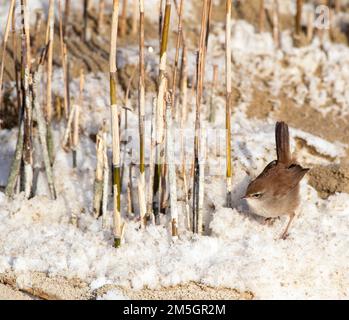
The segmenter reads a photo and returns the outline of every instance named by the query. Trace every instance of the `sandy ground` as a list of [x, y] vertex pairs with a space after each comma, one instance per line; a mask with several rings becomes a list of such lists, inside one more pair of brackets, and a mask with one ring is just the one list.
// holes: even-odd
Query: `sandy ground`
[[49, 277], [43, 273], [37, 272], [32, 272], [29, 274], [15, 275], [10, 273], [4, 274], [0, 274], [0, 300], [32, 300], [36, 299], [53, 300], [88, 300], [95, 299], [104, 295], [109, 291], [115, 290], [124, 296], [132, 300], [163, 300], [180, 299], [206, 300], [217, 299], [221, 300], [244, 299], [253, 299], [253, 294], [249, 292], [240, 292], [236, 290], [227, 288], [212, 287], [193, 282], [168, 288], [152, 289], [147, 288], [135, 291], [130, 288], [110, 285], [105, 285], [95, 290], [91, 290], [87, 283], [83, 282], [78, 279], [73, 279], [69, 280], [61, 277]]

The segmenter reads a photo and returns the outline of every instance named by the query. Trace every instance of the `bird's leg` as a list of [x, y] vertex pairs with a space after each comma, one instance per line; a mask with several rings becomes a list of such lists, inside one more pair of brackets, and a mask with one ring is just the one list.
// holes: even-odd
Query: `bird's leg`
[[286, 240], [285, 239], [287, 238], [288, 234], [288, 230], [291, 224], [291, 223], [295, 216], [295, 215], [294, 211], [289, 217], [290, 217], [287, 225], [284, 231], [280, 237], [280, 239]]

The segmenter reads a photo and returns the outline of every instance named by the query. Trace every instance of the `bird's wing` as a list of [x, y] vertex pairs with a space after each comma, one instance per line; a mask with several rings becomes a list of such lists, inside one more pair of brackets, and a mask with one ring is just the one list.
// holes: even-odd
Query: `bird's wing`
[[286, 194], [295, 188], [299, 183], [304, 176], [308, 171], [309, 170], [308, 168], [304, 168], [301, 166], [297, 164], [293, 164], [289, 166], [284, 168], [283, 168], [279, 174], [275, 175], [274, 180], [275, 185], [276, 184], [277, 188], [275, 188], [275, 195], [282, 195]]

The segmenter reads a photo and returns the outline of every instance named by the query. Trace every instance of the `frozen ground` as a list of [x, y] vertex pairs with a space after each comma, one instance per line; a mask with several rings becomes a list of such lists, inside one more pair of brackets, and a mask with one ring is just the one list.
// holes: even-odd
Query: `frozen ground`
[[[240, 291], [251, 291], [256, 299], [349, 298], [349, 239], [349, 194], [333, 194], [326, 200], [320, 199], [314, 189], [304, 180], [301, 186], [302, 204], [286, 241], [277, 239], [287, 221], [282, 218], [271, 226], [263, 225], [261, 219], [249, 213], [248, 207], [240, 198], [249, 182], [267, 163], [275, 158], [274, 145], [274, 123], [271, 119], [259, 120], [247, 118], [245, 111], [252, 98], [255, 76], [265, 78], [275, 97], [281, 89], [288, 86], [294, 90], [290, 94], [300, 109], [306, 99], [314, 109], [322, 98], [335, 97], [336, 102], [327, 106], [322, 112], [330, 112], [326, 108], [346, 114], [349, 110], [349, 98], [345, 88], [349, 75], [349, 48], [325, 42], [325, 52], [319, 48], [318, 38], [310, 46], [300, 49], [290, 48], [290, 35], [285, 31], [283, 35], [283, 50], [275, 51], [270, 34], [256, 34], [251, 25], [243, 21], [234, 24], [232, 42], [235, 65], [233, 75], [234, 86], [240, 91], [241, 96], [234, 110], [232, 136], [234, 160], [234, 209], [225, 208], [224, 153], [224, 139], [217, 148], [217, 140], [212, 138], [213, 133], [220, 137], [224, 131], [209, 131], [209, 128], [224, 128], [224, 97], [216, 97], [217, 119], [213, 125], [205, 123], [208, 130], [207, 174], [205, 182], [205, 235], [198, 237], [185, 229], [184, 209], [180, 211], [179, 238], [176, 242], [171, 239], [168, 218], [163, 217], [161, 226], [150, 225], [144, 230], [140, 230], [137, 217], [126, 217], [125, 241], [120, 249], [113, 248], [110, 227], [103, 229], [100, 220], [95, 220], [91, 214], [94, 171], [96, 162], [95, 145], [89, 136], [96, 133], [103, 119], [109, 119], [108, 98], [108, 74], [87, 74], [81, 118], [82, 135], [78, 151], [78, 167], [75, 171], [71, 165], [71, 154], [67, 154], [59, 147], [64, 127], [57, 124], [53, 133], [57, 147], [54, 168], [58, 200], [53, 202], [48, 198], [44, 171], [39, 174], [37, 196], [27, 201], [22, 194], [9, 201], [0, 191], [0, 274], [12, 270], [26, 281], [25, 274], [33, 271], [85, 280], [93, 291], [108, 283], [134, 289], [173, 286], [193, 281], [216, 287], [234, 288]], [[329, 163], [329, 157], [338, 163], [345, 154], [347, 146], [341, 143], [327, 141], [291, 126], [292, 147], [304, 166]], [[0, 185], [5, 185], [16, 142], [16, 129], [0, 131]], [[206, 80], [210, 79], [212, 63], [225, 64], [222, 49], [224, 38], [223, 25], [217, 24], [211, 32]], [[53, 88], [55, 94], [62, 95], [61, 71], [56, 69]], [[296, 146], [296, 137], [304, 140], [316, 150], [316, 154]], [[120, 49], [132, 63], [137, 63], [137, 53], [131, 54], [132, 48]], [[106, 299], [125, 298], [117, 291], [113, 290], [100, 297]], [[128, 116], [131, 129], [137, 129], [137, 110]], [[193, 112], [186, 123], [188, 137], [192, 136]], [[147, 94], [147, 121], [150, 119], [152, 93]], [[72, 96], [77, 96], [78, 79], [71, 84]], [[127, 148], [138, 146], [136, 134]], [[192, 141], [190, 137], [186, 147], [190, 159]], [[320, 64], [323, 75], [314, 77]], [[136, 100], [131, 99], [130, 107], [136, 110]], [[158, 59], [149, 52], [147, 61]], [[305, 86], [302, 80], [305, 73], [308, 80]], [[283, 62], [286, 58], [289, 62], [286, 67]], [[134, 152], [133, 160], [139, 156]], [[193, 107], [194, 97], [190, 97]]]

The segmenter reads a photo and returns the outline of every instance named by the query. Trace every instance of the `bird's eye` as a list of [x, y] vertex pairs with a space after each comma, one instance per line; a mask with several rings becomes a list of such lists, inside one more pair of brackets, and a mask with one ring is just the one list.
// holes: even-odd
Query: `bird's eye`
[[262, 195], [262, 193], [256, 193], [251, 196], [254, 198], [260, 198]]

